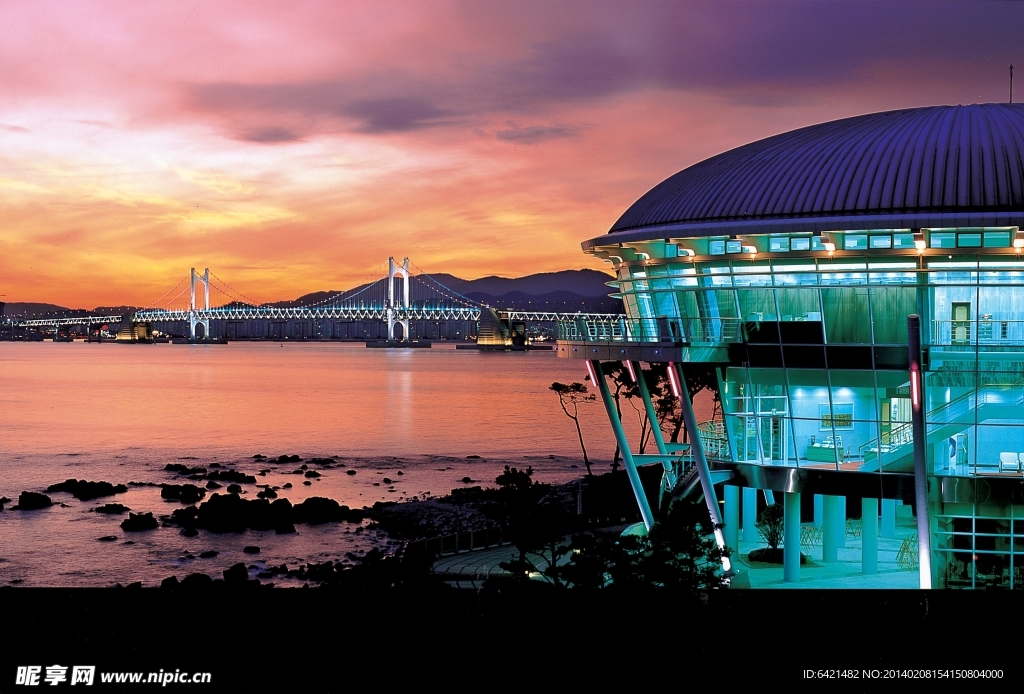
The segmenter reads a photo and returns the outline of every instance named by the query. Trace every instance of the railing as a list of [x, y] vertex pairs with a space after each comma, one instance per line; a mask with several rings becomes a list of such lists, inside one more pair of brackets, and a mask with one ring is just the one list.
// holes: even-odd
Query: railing
[[697, 424], [698, 435], [706, 456], [715, 458], [728, 457], [730, 456], [728, 444], [728, 438], [725, 430], [724, 421], [721, 419], [716, 419]]
[[709, 318], [689, 319], [667, 318], [631, 319], [624, 316], [613, 316], [591, 317], [566, 317], [558, 322], [557, 339], [571, 341], [661, 343], [704, 345], [713, 345], [736, 342], [741, 339], [743, 320], [736, 318]]

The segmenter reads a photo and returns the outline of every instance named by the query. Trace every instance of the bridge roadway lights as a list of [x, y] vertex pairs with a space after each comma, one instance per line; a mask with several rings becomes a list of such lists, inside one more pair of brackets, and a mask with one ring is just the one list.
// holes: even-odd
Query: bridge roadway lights
[[742, 493], [742, 537], [744, 542], [755, 542], [757, 538], [756, 530], [757, 494], [757, 488], [744, 487]]
[[867, 575], [878, 573], [878, 500], [873, 498], [862, 498], [862, 530], [861, 534], [862, 544], [862, 573]]
[[798, 583], [800, 579], [800, 532], [801, 528], [800, 519], [801, 508], [799, 492], [784, 492], [784, 517], [783, 566], [784, 582], [791, 583]]

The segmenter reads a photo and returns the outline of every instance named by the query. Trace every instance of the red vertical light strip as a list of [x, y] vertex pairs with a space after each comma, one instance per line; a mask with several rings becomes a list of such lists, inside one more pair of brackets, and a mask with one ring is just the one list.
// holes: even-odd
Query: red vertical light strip
[[628, 360], [625, 362], [633, 382], [637, 384], [637, 376], [631, 361]]
[[919, 388], [918, 384], [919, 374], [917, 368], [911, 368], [911, 388], [912, 406], [916, 408], [919, 407]]
[[596, 387], [598, 384], [596, 376], [592, 365], [589, 359], [586, 363], [586, 368], [592, 384]]

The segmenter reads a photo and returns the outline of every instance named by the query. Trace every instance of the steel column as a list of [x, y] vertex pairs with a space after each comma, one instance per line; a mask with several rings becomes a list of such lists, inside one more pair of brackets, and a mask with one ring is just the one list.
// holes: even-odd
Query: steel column
[[926, 465], [926, 434], [924, 410], [924, 381], [921, 372], [920, 323], [918, 315], [912, 314], [907, 317], [913, 435], [915, 488], [915, 506], [918, 534], [919, 564], [919, 580], [921, 589], [928, 589], [932, 587], [930, 545], [930, 528], [928, 504], [928, 483]]
[[648, 531], [653, 527], [654, 519], [634, 462], [630, 448], [619, 418], [599, 360], [588, 360], [592, 375], [601, 394], [602, 399], [626, 468], [627, 474], [639, 507], [645, 525]]
[[871, 498], [862, 498], [862, 530], [861, 534], [862, 544], [862, 574], [877, 574], [878, 556], [878, 500]]
[[[675, 369], [679, 391], [676, 395], [679, 399], [692, 453], [701, 483], [702, 489], [709, 512], [711, 520], [715, 527], [714, 533], [719, 549], [724, 550], [726, 545], [721, 528], [723, 523], [716, 493], [710, 475], [710, 471], [699, 435], [695, 416], [681, 365], [670, 363], [668, 368]], [[727, 557], [723, 557], [723, 568], [728, 572], [731, 568], [731, 562]]]

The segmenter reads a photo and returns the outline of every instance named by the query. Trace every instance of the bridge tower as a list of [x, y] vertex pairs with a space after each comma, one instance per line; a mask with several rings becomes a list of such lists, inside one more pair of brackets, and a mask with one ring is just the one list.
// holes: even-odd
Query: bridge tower
[[[401, 265], [397, 265], [393, 257], [389, 257], [389, 267], [388, 292], [386, 310], [388, 325], [387, 340], [394, 341], [394, 327], [396, 323], [401, 324], [403, 328], [403, 334], [402, 341], [409, 341], [410, 322], [408, 318], [400, 319], [395, 318], [396, 309], [410, 309], [409, 290], [409, 259], [405, 258]], [[403, 286], [402, 297], [396, 303], [395, 290], [395, 276], [403, 277]]]
[[203, 310], [210, 310], [209, 289], [209, 270], [207, 267], [201, 276], [196, 272], [195, 268], [191, 268], [191, 285], [189, 310], [190, 332], [191, 339], [196, 340], [196, 324], [202, 324], [204, 328], [204, 335], [205, 339], [210, 339], [210, 323], [209, 319], [201, 319], [196, 317], [196, 286], [197, 282], [202, 282], [204, 291], [204, 301]]

